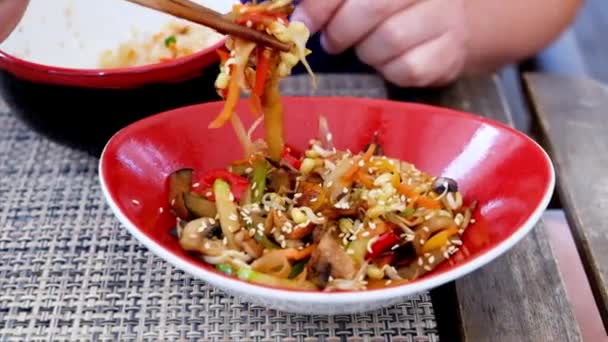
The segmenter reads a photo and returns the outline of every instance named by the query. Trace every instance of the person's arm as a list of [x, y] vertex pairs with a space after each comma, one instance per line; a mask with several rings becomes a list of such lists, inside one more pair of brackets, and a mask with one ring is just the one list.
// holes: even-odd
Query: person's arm
[[21, 19], [28, 5], [29, 0], [0, 0], [0, 42], [4, 41], [7, 38], [17, 25]]
[[583, 2], [582, 0], [511, 0], [507, 1], [495, 0], [467, 0], [467, 13], [471, 35], [469, 56], [467, 62], [466, 70], [470, 72], [482, 72], [491, 71], [505, 64], [521, 60], [532, 56], [544, 48], [559, 36], [565, 28], [570, 25]]
[[573, 19], [582, 0], [355, 0], [302, 0], [292, 19], [303, 21], [313, 31], [322, 31], [322, 43], [329, 53], [339, 53], [353, 46], [360, 60], [377, 69], [390, 82], [403, 86], [426, 86], [446, 84], [464, 73], [483, 72], [493, 70], [505, 64], [518, 61], [539, 51], [559, 35]]

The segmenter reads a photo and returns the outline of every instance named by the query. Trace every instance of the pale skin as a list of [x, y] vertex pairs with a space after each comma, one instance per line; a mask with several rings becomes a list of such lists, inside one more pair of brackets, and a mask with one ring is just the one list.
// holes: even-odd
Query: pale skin
[[291, 19], [305, 22], [312, 32], [322, 31], [321, 42], [327, 53], [338, 54], [352, 47], [361, 61], [373, 67], [389, 81], [397, 85], [420, 87], [445, 85], [465, 74], [474, 74], [494, 71], [504, 65], [522, 60], [535, 54], [552, 42], [571, 23], [583, 0], [352, 0], [302, 0]]
[[20, 20], [27, 7], [29, 0], [0, 0], [0, 43], [7, 37], [8, 37]]

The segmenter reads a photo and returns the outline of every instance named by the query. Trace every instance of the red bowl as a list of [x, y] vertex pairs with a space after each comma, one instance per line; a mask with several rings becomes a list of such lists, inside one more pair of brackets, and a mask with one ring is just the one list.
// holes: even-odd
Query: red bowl
[[[365, 147], [376, 130], [380, 133], [379, 141], [386, 155], [414, 163], [420, 170], [456, 179], [467, 203], [476, 199], [480, 203], [474, 215], [476, 221], [465, 233], [461, 250], [431, 273], [413, 282], [384, 289], [339, 293], [298, 291], [297, 297], [292, 291], [247, 283], [222, 275], [182, 251], [169, 233], [175, 221], [167, 209], [167, 176], [176, 169], [187, 167], [202, 170], [226, 166], [229, 162], [242, 157], [242, 151], [229, 125], [215, 131], [206, 128], [210, 121], [221, 109], [223, 103], [217, 102], [187, 107], [159, 114], [134, 123], [117, 133], [107, 144], [100, 161], [100, 179], [106, 199], [113, 211], [130, 232], [153, 252], [177, 267], [229, 292], [239, 295], [248, 300], [282, 310], [309, 313], [341, 313], [368, 310], [392, 304], [409, 295], [432, 288], [460, 277], [486, 264], [509, 249], [531, 230], [548, 204], [554, 189], [554, 173], [552, 163], [543, 149], [527, 136], [501, 123], [457, 111], [423, 105], [379, 100], [348, 98], [284, 98], [286, 114], [286, 141], [296, 149], [303, 150], [316, 133], [319, 114], [327, 117], [337, 148], [357, 151]], [[247, 102], [242, 102], [238, 111], [248, 125], [252, 122]]]
[[[166, 24], [177, 19], [171, 16], [121, 0], [90, 1], [86, 0], [31, 0], [19, 25], [4, 42], [0, 42], [0, 96], [6, 100], [13, 112], [38, 131], [56, 140], [99, 154], [109, 138], [121, 128], [138, 119], [166, 110], [218, 99], [214, 87], [214, 81], [218, 71], [219, 58], [215, 50], [224, 44], [226, 38], [215, 33], [204, 48], [192, 54], [169, 62], [119, 68], [99, 68], [97, 63], [102, 51], [115, 48], [133, 38], [132, 32], [137, 31], [140, 35], [157, 33]], [[238, 0], [194, 0], [224, 13]]]

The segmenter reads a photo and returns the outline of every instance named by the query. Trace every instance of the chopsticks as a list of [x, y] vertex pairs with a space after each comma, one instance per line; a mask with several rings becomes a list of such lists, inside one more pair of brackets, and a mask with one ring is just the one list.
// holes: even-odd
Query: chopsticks
[[209, 27], [220, 33], [234, 36], [259, 43], [272, 48], [285, 52], [290, 51], [291, 46], [269, 35], [248, 27], [236, 24], [219, 13], [211, 9], [188, 0], [125, 0], [151, 9], [156, 10], [190, 21]]

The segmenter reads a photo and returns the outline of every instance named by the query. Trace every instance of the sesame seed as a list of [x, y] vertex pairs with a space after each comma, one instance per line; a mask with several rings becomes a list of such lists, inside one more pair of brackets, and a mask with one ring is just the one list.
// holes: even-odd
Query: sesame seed
[[368, 232], [363, 232], [361, 235], [364, 237], [366, 237], [370, 235], [370, 233]]
[[331, 281], [329, 282], [334, 281], [334, 277], [330, 275], [328, 278], [328, 280]]
[[278, 210], [279, 211], [276, 211], [278, 217], [282, 217], [283, 216], [282, 211]]
[[252, 190], [255, 190], [257, 186], [257, 184], [258, 183], [254, 182], [251, 187]]
[[205, 196], [207, 197], [211, 197], [212, 196], [212, 192], [211, 191], [207, 191], [209, 192], [206, 192]]
[[297, 249], [299, 250], [303, 250], [303, 246], [298, 246]]
[[250, 167], [249, 167], [245, 169], [245, 173], [249, 173], [248, 174], [252, 172], [254, 170]]
[[427, 228], [426, 226], [422, 228], [423, 230], [424, 231], [428, 233], [430, 231], [428, 227]]
[[251, 228], [252, 229], [249, 229], [248, 233], [250, 237], [253, 237], [256, 233], [255, 229]]
[[313, 198], [309, 201], [312, 203], [316, 202], [318, 199], [319, 198], [314, 197], [316, 198]]
[[174, 206], [175, 202], [175, 198], [174, 198], [170, 201], [170, 205], [173, 206]]
[[191, 186], [194, 188], [198, 188], [200, 185], [200, 183], [198, 182], [195, 183]]
[[276, 228], [272, 228], [270, 232], [272, 234], [274, 234], [276, 232]]
[[348, 187], [347, 189], [346, 187], [342, 189], [342, 193], [347, 194], [349, 192]]
[[355, 252], [352, 248], [348, 248], [346, 251], [347, 254], [349, 255], [353, 255]]
[[386, 281], [385, 284], [387, 286], [391, 284], [392, 282], [392, 280], [390, 279]]
[[237, 221], [238, 219], [237, 215], [233, 214], [231, 214], [228, 218], [233, 221]]
[[343, 233], [340, 233], [339, 236], [341, 238], [342, 238], [347, 234]]
[[430, 256], [428, 259], [428, 263], [430, 264], [434, 263], [435, 259], [435, 258], [434, 256]]
[[418, 262], [417, 262], [419, 266], [421, 266], [425, 263], [424, 262], [422, 258], [418, 258]]
[[461, 236], [464, 232], [464, 229], [459, 229], [458, 232]]
[[443, 254], [444, 258], [449, 259], [450, 257], [450, 255], [446, 250]]
[[372, 230], [376, 229], [377, 226], [375, 222], [371, 221], [373, 222], [369, 222], [369, 226]]
[[460, 240], [459, 240], [453, 239], [455, 240], [450, 240], [451, 243], [458, 246], [462, 245], [462, 241]]
[[470, 219], [470, 223], [473, 224], [477, 221], [474, 219]]
[[228, 243], [227, 237], [224, 237], [222, 241], [223, 246], [224, 245], [227, 245]]
[[212, 218], [210, 220], [209, 218], [209, 222], [212, 226], [213, 225], [216, 223], [216, 220]]
[[432, 270], [430, 266], [426, 265], [423, 267], [426, 271], [431, 271]]
[[295, 193], [293, 197], [295, 198], [293, 199], [296, 199], [302, 197], [302, 193]]
[[205, 242], [204, 244], [204, 248], [206, 249], [210, 249], [211, 247], [210, 243], [209, 242]]
[[420, 245], [424, 245], [425, 241], [424, 239], [420, 239], [419, 241]]
[[327, 142], [328, 141], [332, 141], [333, 137], [331, 133], [328, 132], [326, 135]]
[[392, 246], [391, 249], [391, 250], [395, 250], [401, 246], [398, 244], [396, 244]]
[[163, 213], [164, 212], [164, 208], [160, 207], [159, 209], [159, 213]]
[[394, 165], [395, 164], [394, 160], [390, 159], [389, 158], [388, 162], [390, 165]]
[[356, 235], [351, 235], [349, 238], [350, 241], [354, 241], [357, 237]]
[[247, 20], [246, 22], [246, 26], [250, 28], [254, 25], [253, 24], [251, 20]]
[[140, 205], [140, 202], [138, 200], [134, 199], [132, 199], [132, 203], [136, 205]]
[[333, 181], [329, 181], [327, 184], [327, 186], [328, 188], [332, 186], [333, 185]]
[[358, 166], [360, 167], [364, 167], [365, 163], [363, 160], [361, 160], [358, 162]]
[[229, 199], [232, 203], [235, 199], [235, 198], [233, 194], [231, 192], [229, 195]]

